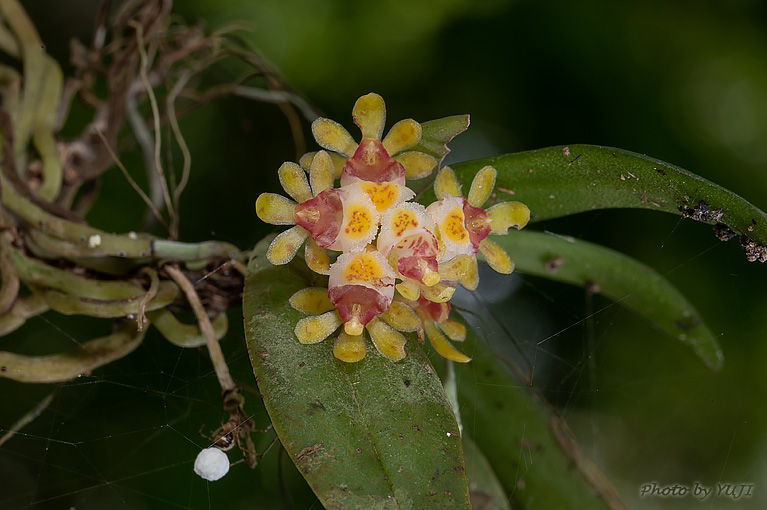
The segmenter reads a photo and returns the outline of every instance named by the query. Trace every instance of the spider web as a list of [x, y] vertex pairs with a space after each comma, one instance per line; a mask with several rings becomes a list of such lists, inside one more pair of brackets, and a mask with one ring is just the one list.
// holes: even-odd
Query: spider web
[[[717, 332], [725, 352], [725, 367], [720, 374], [711, 373], [685, 348], [621, 306], [578, 289], [523, 275], [499, 277], [483, 270], [479, 292], [456, 294], [456, 305], [469, 318], [478, 318], [496, 348], [529, 373], [535, 386], [551, 400], [573, 430], [582, 448], [605, 472], [629, 508], [692, 508], [701, 503], [695, 497], [639, 497], [642, 486], [656, 482], [658, 487], [699, 484], [717, 491], [717, 484], [755, 484], [751, 498], [711, 497], [707, 501], [717, 508], [761, 508], [765, 503], [764, 481], [767, 455], [761, 399], [765, 389], [758, 362], [766, 352], [760, 341], [765, 334], [759, 267], [744, 263], [738, 249], [707, 239], [690, 242], [690, 233], [700, 239], [700, 225], [674, 220], [662, 220], [640, 255], [690, 295], [712, 293], [712, 299], [693, 301]], [[151, 332], [135, 353], [74, 381], [56, 385], [26, 385], [2, 379], [1, 434], [45, 397], [52, 399], [39, 416], [0, 447], [1, 508], [181, 508], [198, 509], [246, 506], [260, 508], [321, 508], [279, 446], [268, 451], [254, 471], [237, 463], [221, 481], [206, 482], [193, 473], [192, 465], [198, 452], [211, 444], [210, 434], [224, 421], [216, 378], [204, 352], [194, 349], [178, 349]], [[30, 353], [67, 348], [103, 333], [103, 322], [75, 320], [50, 313], [31, 320], [22, 330], [3, 338], [3, 349]], [[245, 388], [246, 406], [257, 429], [264, 429], [269, 422], [256, 391], [242, 333], [233, 326], [222, 343], [234, 379]], [[600, 212], [580, 234], [587, 235], [615, 219]], [[273, 430], [256, 437], [257, 450], [264, 452], [275, 437]], [[230, 463], [242, 458], [236, 447], [228, 452]], [[231, 324], [238, 324], [238, 310], [232, 311]], [[706, 272], [719, 266], [718, 276]], [[619, 238], [613, 244], [630, 242]]]
[[[765, 473], [764, 415], [760, 408], [759, 369], [754, 357], [764, 353], [757, 340], [765, 334], [765, 324], [757, 310], [764, 302], [759, 266], [748, 266], [736, 251], [701, 235], [701, 226], [679, 219], [652, 217], [655, 232], [644, 232], [644, 247], [633, 246], [632, 238], [642, 218], [631, 219], [631, 214], [610, 211], [593, 216], [591, 225], [579, 231], [582, 236], [593, 237], [593, 231], [624, 221], [625, 240], [619, 233], [609, 244], [630, 246], [623, 249], [655, 267], [687, 295], [709, 323], [725, 353], [725, 367], [720, 374], [712, 374], [682, 345], [652, 327], [648, 322], [615, 303], [577, 288], [565, 287], [533, 277], [515, 275], [506, 284], [489, 284], [475, 296], [467, 295], [464, 303], [496, 337], [504, 335], [516, 339], [497, 348], [529, 373], [537, 389], [546, 395], [568, 422], [585, 452], [602, 467], [628, 508], [692, 508], [704, 501], [718, 508], [763, 508], [765, 495], [758, 490]], [[650, 490], [677, 486], [691, 490], [678, 498]], [[740, 486], [753, 497], [727, 497], [727, 491], [739, 491]], [[709, 497], [693, 493], [696, 486], [713, 490]], [[554, 227], [572, 227], [568, 222], [554, 222]]]

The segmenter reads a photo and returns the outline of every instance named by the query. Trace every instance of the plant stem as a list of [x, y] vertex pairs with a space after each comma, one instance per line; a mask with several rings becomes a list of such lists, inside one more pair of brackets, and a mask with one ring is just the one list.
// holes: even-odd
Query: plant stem
[[222, 393], [227, 393], [236, 390], [236, 386], [229, 372], [227, 364], [210, 320], [196, 292], [192, 283], [176, 265], [167, 265], [163, 267], [167, 273], [181, 289], [184, 293], [198, 321], [201, 332], [205, 338], [210, 357], [220, 385], [222, 389]]

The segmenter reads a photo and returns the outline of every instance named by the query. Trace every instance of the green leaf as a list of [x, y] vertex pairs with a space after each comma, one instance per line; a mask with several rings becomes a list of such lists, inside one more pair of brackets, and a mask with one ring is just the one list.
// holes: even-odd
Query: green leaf
[[310, 284], [308, 272], [298, 274], [298, 266], [273, 267], [263, 260], [266, 242], [261, 242], [249, 266], [244, 295], [245, 332], [252, 364], [263, 400], [278, 435], [287, 452], [323, 504], [329, 508], [469, 508], [468, 487], [457, 424], [438, 377], [420, 346], [411, 338], [406, 346], [407, 358], [395, 363], [379, 355], [369, 344], [367, 357], [357, 364], [345, 364], [335, 359], [332, 353], [331, 338], [314, 345], [300, 345], [292, 332], [301, 314], [288, 305], [288, 298], [296, 291]]
[[[705, 223], [726, 225], [733, 234], [747, 236], [740, 242], [745, 245], [748, 259], [767, 261], [767, 214], [734, 193], [688, 171], [652, 158], [618, 149], [585, 145], [569, 145], [536, 150], [471, 161], [452, 166], [460, 181], [466, 185], [471, 182], [475, 173], [485, 165], [492, 165], [499, 171], [496, 184], [500, 200], [516, 200], [525, 203], [531, 209], [531, 221], [539, 221], [596, 209], [613, 208], [642, 208], [679, 214]], [[728, 230], [722, 230], [720, 236], [727, 234]]]
[[468, 128], [470, 122], [469, 115], [456, 115], [421, 123], [422, 131], [422, 136], [419, 144], [412, 148], [411, 150], [422, 152], [431, 155], [440, 163], [451, 150], [446, 146], [454, 137], [463, 132]]
[[491, 465], [472, 439], [468, 435], [464, 435], [462, 439], [466, 463], [467, 476], [469, 480], [470, 497], [473, 510], [511, 510], [506, 494]]
[[587, 509], [624, 508], [614, 490], [601, 472], [579, 449], [565, 423], [528, 384], [513, 377], [475, 332], [469, 328], [464, 350], [474, 358], [470, 364], [456, 366], [462, 418], [467, 435], [471, 436], [485, 455], [511, 499], [511, 506], [516, 509], [551, 509], [560, 508]]
[[518, 271], [587, 288], [591, 291], [603, 295], [636, 312], [667, 333], [690, 347], [710, 369], [719, 370], [723, 362], [723, 354], [713, 332], [708, 327], [693, 305], [669, 282], [650, 267], [616, 251], [591, 243], [568, 237], [529, 231], [512, 231], [506, 236], [498, 236], [492, 238], [508, 252]]

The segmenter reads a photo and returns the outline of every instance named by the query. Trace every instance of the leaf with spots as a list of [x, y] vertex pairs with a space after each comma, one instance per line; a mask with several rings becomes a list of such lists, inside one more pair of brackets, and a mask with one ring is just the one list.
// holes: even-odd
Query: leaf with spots
[[399, 362], [392, 362], [380, 355], [368, 344], [368, 355], [358, 363], [346, 364], [333, 357], [331, 338], [313, 345], [300, 345], [293, 332], [296, 322], [303, 316], [289, 305], [288, 298], [299, 289], [316, 284], [313, 276], [298, 265], [274, 267], [262, 262], [268, 239], [258, 245], [249, 267], [244, 296], [245, 331], [252, 365], [264, 403], [280, 440], [293, 461], [323, 504], [329, 508], [470, 508], [462, 448], [455, 419], [438, 377], [420, 345], [411, 336], [406, 345], [407, 356]]
[[[749, 261], [767, 261], [767, 214], [733, 192], [679, 167], [645, 156], [614, 148], [586, 145], [568, 145], [541, 149], [470, 161], [451, 166], [465, 187], [480, 169], [487, 165], [493, 165], [498, 171], [496, 186], [498, 199], [524, 202], [531, 210], [531, 222], [561, 217], [595, 209], [618, 208], [640, 208], [678, 214], [691, 219], [714, 225], [714, 232], [718, 238], [725, 240], [738, 236]], [[430, 201], [434, 196], [427, 193], [423, 198]]]

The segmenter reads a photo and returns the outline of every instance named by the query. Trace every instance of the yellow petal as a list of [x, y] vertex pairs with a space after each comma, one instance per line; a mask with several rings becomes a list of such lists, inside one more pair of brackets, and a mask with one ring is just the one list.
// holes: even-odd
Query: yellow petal
[[390, 130], [382, 141], [384, 148], [391, 157], [417, 145], [421, 138], [422, 132], [421, 124], [412, 119], [406, 119], [396, 123]]
[[300, 157], [299, 162], [300, 166], [307, 171], [309, 170], [312, 162], [318, 151], [312, 151], [306, 153]]
[[418, 330], [421, 326], [420, 320], [414, 310], [404, 303], [397, 301], [393, 301], [390, 305], [389, 309], [378, 316], [392, 328], [400, 331], [411, 332]]
[[393, 361], [399, 361], [405, 357], [405, 352], [404, 348], [406, 341], [404, 336], [392, 328], [376, 318], [370, 321], [366, 327], [370, 335], [377, 350], [383, 355]]
[[428, 319], [424, 321], [424, 329], [431, 344], [438, 354], [449, 360], [457, 362], [466, 363], [472, 359], [456, 350], [442, 334], [436, 326], [433, 320]]
[[421, 287], [421, 295], [430, 301], [437, 303], [443, 303], [449, 301], [455, 292], [455, 287], [442, 283], [438, 283], [430, 287], [424, 286]]
[[296, 226], [278, 235], [271, 243], [267, 251], [266, 257], [273, 265], [282, 265], [286, 264], [292, 260], [300, 247], [309, 235], [307, 231], [300, 226]]
[[444, 193], [448, 193], [454, 197], [458, 197], [462, 196], [461, 191], [461, 187], [453, 171], [450, 167], [446, 166], [441, 169], [438, 173], [434, 185], [434, 190], [438, 200], [442, 199]]
[[319, 151], [315, 156], [310, 167], [310, 176], [311, 188], [315, 197], [322, 191], [333, 187], [334, 181], [334, 173], [335, 171], [332, 159], [327, 151]]
[[339, 179], [342, 173], [344, 163], [349, 159], [337, 153], [331, 152], [329, 154], [334, 165], [334, 178]]
[[359, 98], [356, 102], [353, 108], [353, 117], [355, 124], [362, 130], [362, 138], [374, 138], [380, 140], [384, 129], [386, 117], [385, 103], [383, 99], [380, 95], [374, 93], [370, 93]]
[[279, 180], [284, 190], [295, 200], [299, 203], [306, 201], [312, 198], [313, 196], [307, 180], [305, 171], [297, 164], [290, 162], [285, 162], [280, 167], [278, 171]]
[[357, 148], [357, 144], [348, 132], [338, 123], [332, 120], [324, 118], [318, 118], [312, 124], [312, 132], [318, 144], [324, 148], [351, 157]]
[[295, 330], [295, 334], [301, 344], [313, 344], [322, 341], [335, 331], [342, 323], [341, 319], [337, 311], [333, 310], [318, 316], [311, 316], [300, 319], [296, 325]]
[[396, 290], [400, 293], [401, 296], [408, 300], [413, 301], [417, 301], [420, 296], [420, 286], [418, 282], [412, 279], [408, 279], [400, 283], [395, 286]]
[[288, 198], [272, 193], [262, 193], [257, 199], [255, 206], [257, 215], [262, 221], [275, 225], [290, 225], [295, 224], [293, 217], [293, 212], [297, 204]]
[[466, 289], [471, 291], [476, 290], [479, 280], [478, 269], [477, 264], [476, 257], [472, 256], [469, 261], [467, 272], [463, 275], [461, 279], [461, 283]]
[[482, 168], [474, 177], [467, 199], [468, 203], [475, 207], [481, 207], [489, 197], [495, 185], [497, 173], [496, 169], [489, 165]]
[[[334, 179], [340, 178], [344, 164], [347, 160], [346, 157], [331, 151], [329, 155], [333, 163], [334, 169]], [[315, 156], [318, 152], [314, 151], [304, 154], [299, 161], [300, 165], [308, 171]]]
[[494, 242], [488, 239], [485, 239], [479, 243], [479, 251], [485, 258], [490, 267], [500, 274], [511, 274], [514, 269], [514, 263], [513, 263], [504, 249]]
[[466, 326], [459, 322], [449, 319], [445, 321], [440, 323], [439, 322], [439, 327], [442, 331], [450, 340], [457, 341], [464, 341], [466, 337]]
[[289, 302], [294, 309], [308, 315], [319, 315], [335, 309], [328, 297], [328, 288], [323, 288], [312, 287], [301, 289], [289, 298]]
[[437, 160], [433, 157], [424, 153], [416, 151], [409, 151], [401, 154], [394, 158], [405, 168], [405, 178], [411, 180], [424, 178], [429, 175], [437, 164]]
[[509, 227], [523, 228], [528, 222], [530, 218], [530, 210], [525, 204], [515, 201], [506, 201], [494, 205], [487, 210], [491, 223], [491, 232], [495, 234], [506, 234]]
[[464, 254], [455, 257], [447, 261], [440, 263], [438, 271], [443, 280], [456, 281], [461, 279], [466, 273], [470, 271], [472, 264], [471, 259], [474, 257]]
[[321, 247], [312, 239], [308, 239], [305, 245], [304, 257], [308, 267], [313, 271], [319, 274], [325, 274], [329, 271], [330, 263], [327, 250]]
[[354, 363], [363, 359], [366, 354], [366, 349], [363, 337], [362, 335], [348, 335], [344, 332], [341, 332], [335, 342], [333, 349], [333, 353], [336, 358], [347, 363]]

